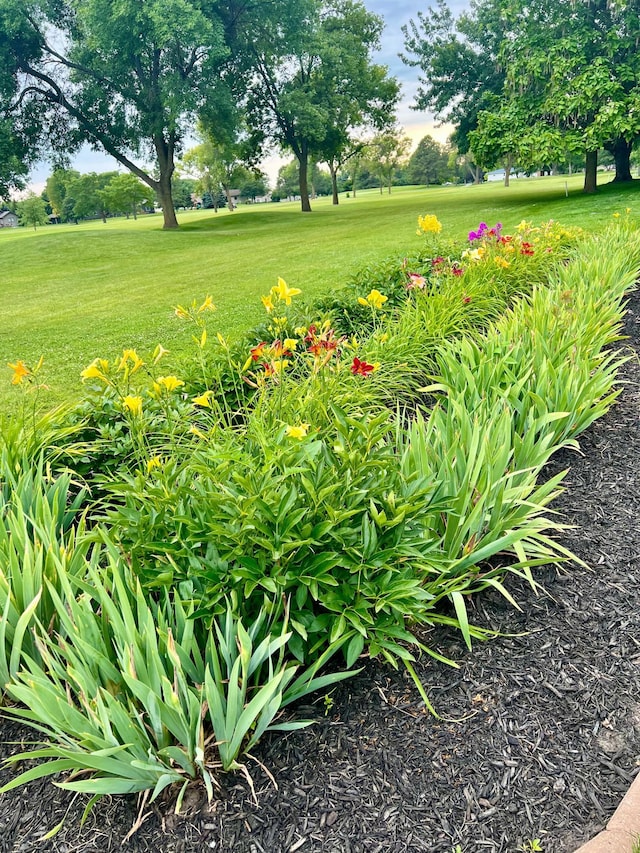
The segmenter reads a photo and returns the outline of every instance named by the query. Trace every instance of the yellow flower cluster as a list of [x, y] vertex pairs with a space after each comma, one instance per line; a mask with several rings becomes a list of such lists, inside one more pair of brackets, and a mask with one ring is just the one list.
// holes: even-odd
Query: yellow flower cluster
[[461, 256], [462, 258], [473, 261], [479, 261], [485, 256], [486, 252], [486, 247], [481, 247], [477, 249], [469, 249], [464, 251]]
[[378, 310], [382, 308], [384, 304], [389, 298], [376, 289], [372, 289], [366, 298], [360, 297], [358, 299], [358, 303], [366, 307], [372, 307]]
[[286, 436], [300, 440], [307, 436], [310, 424], [306, 423], [301, 423], [297, 425], [286, 425], [285, 432]]
[[418, 217], [418, 228], [417, 232], [418, 236], [431, 233], [436, 234], [440, 233], [442, 229], [442, 225], [435, 214], [427, 214], [426, 215]]

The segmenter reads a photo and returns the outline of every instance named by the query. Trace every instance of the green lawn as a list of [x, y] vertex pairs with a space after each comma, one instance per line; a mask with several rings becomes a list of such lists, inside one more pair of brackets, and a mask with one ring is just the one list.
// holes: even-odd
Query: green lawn
[[264, 316], [259, 296], [267, 293], [279, 275], [309, 297], [342, 286], [349, 276], [363, 265], [391, 255], [401, 256], [418, 248], [422, 239], [415, 234], [418, 214], [436, 213], [443, 224], [443, 235], [461, 238], [483, 218], [491, 224], [500, 219], [508, 231], [523, 218], [539, 223], [550, 218], [596, 230], [610, 220], [612, 213], [634, 206], [640, 183], [622, 189], [606, 185], [594, 198], [581, 195], [582, 177], [521, 180], [504, 189], [501, 183], [449, 188], [396, 188], [391, 195], [374, 191], [358, 192], [356, 199], [342, 197], [337, 209], [326, 199], [315, 201], [312, 215], [301, 215], [298, 204], [288, 203], [243, 207], [234, 212], [189, 211], [178, 215], [182, 226], [176, 233], [161, 231], [161, 215], [143, 217], [136, 221], [120, 219], [77, 225], [0, 231], [0, 252], [3, 288], [0, 342], [0, 399], [10, 406], [15, 390], [8, 387], [11, 371], [3, 365], [18, 358], [32, 364], [44, 355], [43, 377], [51, 389], [47, 396], [51, 402], [81, 394], [79, 371], [96, 356], [112, 358], [124, 347], [136, 347], [143, 355], [160, 343], [177, 352], [190, 341], [190, 331], [173, 316], [172, 306], [211, 295], [218, 307], [214, 326], [227, 336], [244, 329]]

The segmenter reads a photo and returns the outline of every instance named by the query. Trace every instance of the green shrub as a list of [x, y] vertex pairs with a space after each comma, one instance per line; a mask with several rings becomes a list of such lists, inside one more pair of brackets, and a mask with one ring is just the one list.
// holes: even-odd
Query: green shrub
[[141, 586], [107, 540], [106, 549], [96, 548], [86, 566], [86, 578], [61, 576], [60, 593], [45, 581], [59, 611], [59, 630], [53, 637], [40, 622], [35, 633], [39, 656], [34, 658], [23, 649], [20, 668], [7, 687], [9, 695], [24, 707], [8, 707], [6, 712], [39, 730], [46, 738], [39, 748], [9, 757], [8, 764], [30, 759], [53, 759], [24, 772], [0, 789], [0, 794], [34, 779], [66, 771], [71, 775], [59, 786], [96, 796], [150, 790], [153, 799], [169, 785], [181, 785], [178, 808], [188, 782], [201, 778], [211, 799], [218, 770], [239, 769], [238, 759], [268, 730], [290, 730], [306, 725], [304, 721], [276, 722], [282, 708], [300, 697], [344, 678], [347, 674], [316, 675], [338, 647], [329, 647], [316, 665], [299, 672], [284, 650], [290, 635], [284, 628], [274, 636], [263, 613], [247, 628], [228, 611], [208, 629], [194, 615], [189, 586], [161, 595], [159, 604], [143, 594]]

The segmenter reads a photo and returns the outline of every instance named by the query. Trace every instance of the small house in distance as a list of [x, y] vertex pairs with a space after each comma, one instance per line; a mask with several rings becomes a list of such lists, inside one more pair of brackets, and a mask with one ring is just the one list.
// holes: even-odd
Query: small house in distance
[[9, 227], [18, 227], [19, 222], [17, 214], [7, 210], [3, 210], [5, 211], [0, 211], [0, 228]]

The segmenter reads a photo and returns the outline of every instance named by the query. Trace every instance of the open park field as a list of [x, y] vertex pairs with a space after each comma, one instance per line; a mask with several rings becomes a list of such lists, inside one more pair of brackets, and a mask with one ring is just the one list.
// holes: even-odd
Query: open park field
[[[522, 179], [505, 188], [501, 183], [431, 188], [394, 188], [391, 195], [373, 190], [358, 192], [357, 199], [343, 197], [337, 208], [326, 198], [315, 200], [312, 215], [301, 215], [297, 202], [243, 207], [234, 212], [181, 211], [179, 232], [162, 232], [162, 215], [96, 222], [0, 232], [2, 279], [0, 361], [6, 381], [0, 384], [0, 399], [11, 400], [10, 372], [6, 364], [20, 359], [31, 365], [44, 356], [43, 380], [51, 389], [41, 395], [44, 404], [77, 397], [81, 390], [79, 371], [97, 356], [112, 358], [124, 347], [135, 347], [145, 353], [160, 343], [176, 353], [190, 344], [190, 332], [174, 318], [172, 307], [210, 294], [218, 307], [216, 326], [225, 336], [239, 333], [264, 317], [260, 299], [281, 276], [309, 298], [339, 288], [362, 266], [417, 250], [422, 241], [415, 233], [417, 215], [435, 212], [443, 224], [442, 236], [463, 239], [471, 223], [500, 221], [510, 229], [523, 219], [539, 222], [552, 218], [594, 231], [604, 226], [615, 212], [634, 206], [638, 186], [602, 186], [595, 197], [581, 194], [582, 176]], [[600, 175], [603, 185], [610, 176]]]

